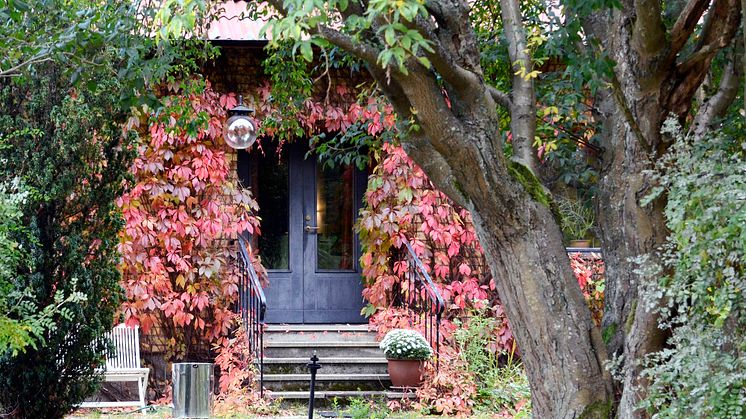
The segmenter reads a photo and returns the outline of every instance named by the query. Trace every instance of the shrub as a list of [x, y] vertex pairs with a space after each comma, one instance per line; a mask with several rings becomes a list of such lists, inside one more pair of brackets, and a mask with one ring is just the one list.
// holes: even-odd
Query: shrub
[[388, 359], [417, 360], [427, 360], [433, 355], [433, 351], [428, 343], [420, 333], [414, 330], [400, 329], [395, 329], [388, 332], [384, 338], [380, 343], [380, 347]]
[[17, 176], [29, 191], [27, 199], [19, 205], [22, 224], [29, 234], [14, 235], [20, 247], [28, 251], [28, 262], [16, 266], [11, 287], [27, 302], [38, 308], [60, 305], [61, 297], [79, 292], [86, 296], [85, 301], [65, 305], [65, 312], [51, 316], [51, 327], [45, 329], [38, 345], [14, 356], [7, 352], [0, 356], [0, 405], [17, 417], [61, 417], [94, 391], [100, 378], [95, 368], [101, 364], [105, 343], [93, 341], [110, 328], [120, 300], [119, 273], [116, 267], [118, 256], [116, 251], [117, 235], [123, 221], [113, 201], [122, 194], [122, 184], [131, 161], [130, 138], [123, 136], [121, 124], [127, 117], [117, 106], [122, 89], [109, 70], [88, 73], [84, 78], [88, 89], [75, 89], [57, 66], [48, 65], [37, 68], [36, 77], [0, 80], [0, 160], [0, 177], [7, 179]]
[[276, 413], [274, 404], [267, 399], [261, 397], [255, 378], [258, 373], [256, 369], [246, 333], [239, 315], [231, 315], [232, 323], [235, 327], [232, 335], [219, 338], [213, 346], [216, 354], [215, 363], [220, 372], [218, 383], [219, 393], [216, 400], [214, 412], [217, 415], [250, 415]]
[[502, 349], [497, 331], [502, 328], [500, 320], [490, 315], [483, 310], [472, 312], [471, 317], [464, 321], [457, 321], [457, 327], [454, 336], [460, 359], [464, 362], [469, 373], [474, 375], [477, 389], [474, 399], [474, 407], [476, 411], [493, 412], [504, 412], [514, 413], [518, 410], [531, 409], [526, 405], [530, 400], [530, 389], [526, 375], [515, 356], [515, 346], [509, 350]]
[[438, 367], [433, 363], [427, 363], [425, 367], [425, 378], [422, 386], [418, 388], [416, 393], [417, 399], [411, 406], [426, 414], [435, 413], [445, 415], [455, 415], [469, 417], [473, 412], [477, 389], [474, 375], [468, 369], [467, 363], [460, 358], [456, 350], [448, 346], [441, 346], [438, 356]]
[[655, 177], [659, 182], [658, 192], [666, 191], [668, 200], [665, 211], [670, 236], [663, 250], [661, 267], [643, 265], [650, 276], [646, 296], [653, 300], [663, 299], [666, 303], [660, 311], [660, 327], [674, 330], [666, 349], [650, 356], [643, 376], [651, 382], [642, 406], [659, 418], [694, 417], [746, 417], [746, 299], [744, 295], [746, 284], [746, 168], [744, 162], [743, 139], [715, 133], [708, 138], [697, 141], [680, 133], [674, 122], [667, 121], [665, 130], [676, 139], [671, 151], [662, 161]]

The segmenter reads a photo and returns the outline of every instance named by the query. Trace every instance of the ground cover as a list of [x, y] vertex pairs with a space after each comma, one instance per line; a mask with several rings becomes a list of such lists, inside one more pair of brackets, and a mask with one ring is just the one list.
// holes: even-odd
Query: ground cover
[[[380, 419], [386, 418], [400, 419], [448, 418], [454, 416], [434, 415], [424, 414], [417, 410], [392, 411], [387, 406], [386, 400], [380, 398], [371, 400], [355, 399], [345, 402], [333, 400], [324, 403], [314, 411], [316, 418], [323, 418]], [[112, 419], [126, 417], [136, 417], [148, 419], [160, 419], [171, 418], [172, 408], [168, 406], [150, 406], [145, 409], [120, 408], [116, 409], [82, 409], [66, 417], [66, 419]], [[274, 410], [265, 414], [253, 414], [236, 411], [220, 413], [212, 416], [216, 418], [253, 418], [276, 419], [301, 419], [307, 417], [307, 405], [304, 400], [290, 403], [274, 403]], [[531, 417], [527, 410], [524, 415], [514, 415], [482, 413], [476, 413], [470, 417], [478, 419], [518, 417], [516, 418]]]

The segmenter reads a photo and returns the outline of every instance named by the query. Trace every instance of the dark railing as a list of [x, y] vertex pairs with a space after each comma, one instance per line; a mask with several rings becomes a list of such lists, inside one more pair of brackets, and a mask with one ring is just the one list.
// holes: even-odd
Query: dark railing
[[592, 254], [596, 254], [600, 255], [602, 252], [601, 253], [601, 248], [595, 247], [597, 248], [585, 248], [571, 247], [567, 247], [566, 250], [567, 254], [571, 253]]
[[239, 236], [238, 266], [239, 270], [239, 294], [238, 309], [245, 328], [250, 350], [258, 367], [260, 378], [259, 376], [260, 393], [263, 398], [264, 360], [264, 344], [263, 340], [266, 308], [266, 299], [256, 271], [252, 265], [248, 250], [248, 243], [243, 237]]
[[408, 241], [404, 241], [406, 249], [405, 257], [407, 264], [407, 271], [404, 276], [404, 281], [395, 288], [394, 304], [410, 312], [409, 326], [422, 332], [435, 352], [436, 360], [436, 366], [438, 365], [440, 342], [440, 326], [442, 315], [445, 309], [445, 302], [438, 289], [431, 279], [426, 269]]

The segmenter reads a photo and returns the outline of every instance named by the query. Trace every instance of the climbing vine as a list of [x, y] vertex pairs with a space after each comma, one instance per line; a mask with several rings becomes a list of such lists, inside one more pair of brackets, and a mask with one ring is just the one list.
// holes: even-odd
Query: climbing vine
[[138, 155], [131, 169], [134, 179], [127, 191], [118, 201], [126, 222], [119, 247], [122, 257], [123, 286], [127, 299], [120, 309], [128, 325], [139, 324], [146, 334], [155, 328], [157, 334], [164, 337], [172, 358], [203, 356], [208, 344], [227, 334], [231, 326], [230, 305], [237, 297], [238, 281], [234, 265], [230, 261], [234, 248], [227, 242], [241, 232], [258, 233], [259, 221], [252, 213], [258, 208], [249, 191], [238, 186], [230, 177], [230, 166], [226, 157], [226, 147], [222, 141], [222, 128], [226, 110], [236, 105], [235, 95], [218, 95], [205, 80], [188, 80], [168, 85], [162, 99], [164, 107], [160, 112], [143, 115], [147, 123], [146, 140], [138, 148]]

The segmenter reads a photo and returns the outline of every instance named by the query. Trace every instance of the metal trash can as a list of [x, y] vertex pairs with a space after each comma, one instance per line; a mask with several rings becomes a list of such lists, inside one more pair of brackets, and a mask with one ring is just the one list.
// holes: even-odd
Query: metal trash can
[[173, 412], [173, 418], [209, 418], [212, 412], [213, 402], [214, 374], [213, 363], [174, 363], [172, 368]]

